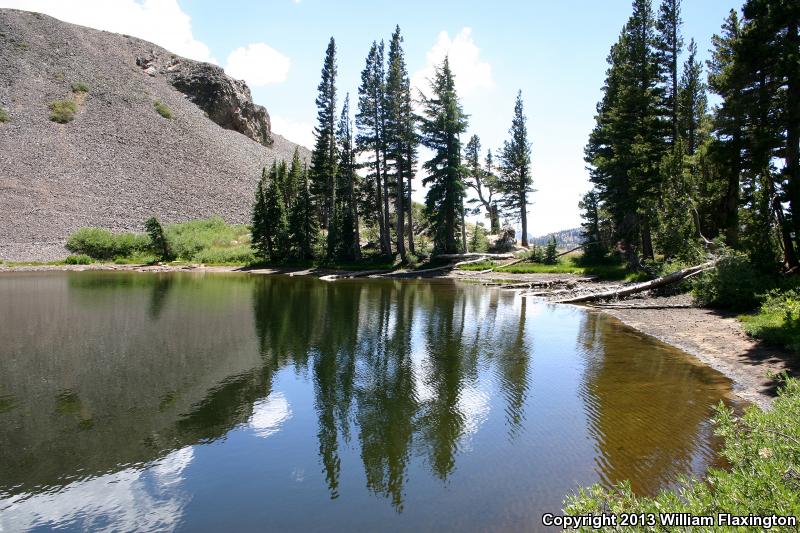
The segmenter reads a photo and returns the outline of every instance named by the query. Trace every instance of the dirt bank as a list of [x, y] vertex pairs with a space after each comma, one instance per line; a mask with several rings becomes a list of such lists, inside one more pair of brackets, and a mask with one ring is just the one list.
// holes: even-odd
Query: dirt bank
[[[742, 398], [763, 407], [769, 406], [775, 393], [776, 381], [769, 376], [785, 371], [800, 377], [800, 357], [788, 351], [768, 346], [747, 336], [735, 316], [692, 306], [689, 295], [659, 297], [645, 296], [604, 305], [586, 306], [613, 316], [629, 326], [686, 352], [732, 379], [735, 393]], [[374, 272], [342, 272], [317, 268], [307, 269], [245, 269], [241, 267], [190, 265], [179, 266], [105, 265], [21, 266], [11, 267], [0, 265], [0, 271], [73, 271], [96, 270], [154, 272], [180, 271], [185, 272], [237, 272], [255, 274], [277, 274], [348, 277], [374, 275]], [[570, 274], [519, 274], [490, 272], [442, 271], [435, 276], [496, 286], [530, 283], [545, 287], [553, 283], [552, 291], [578, 287], [593, 291], [601, 290], [618, 283], [593, 281]], [[516, 288], [529, 297], [539, 298], [543, 291], [523, 288]]]

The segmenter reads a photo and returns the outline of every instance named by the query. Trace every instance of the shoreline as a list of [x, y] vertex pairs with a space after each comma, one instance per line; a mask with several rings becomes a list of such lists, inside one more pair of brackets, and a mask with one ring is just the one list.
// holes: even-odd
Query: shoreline
[[[770, 346], [747, 336], [734, 315], [692, 306], [689, 294], [673, 296], [645, 296], [623, 301], [625, 305], [582, 305], [587, 311], [603, 312], [635, 330], [681, 350], [731, 379], [733, 395], [767, 410], [774, 399], [777, 382], [769, 376], [785, 371], [791, 375], [800, 376], [800, 357], [782, 348]], [[373, 270], [353, 271], [339, 271], [315, 267], [309, 268], [248, 268], [239, 266], [173, 265], [141, 265], [91, 264], [87, 265], [60, 265], [0, 266], [0, 273], [64, 271], [71, 272], [94, 271], [147, 272], [157, 273], [164, 272], [238, 273], [260, 275], [283, 274], [293, 276], [311, 276], [328, 279], [375, 276], [378, 272]], [[509, 282], [549, 281], [566, 279], [579, 280], [579, 276], [568, 274], [536, 274], [482, 273], [455, 270], [438, 272], [436, 276], [423, 276], [427, 279], [452, 279], [458, 281], [477, 282], [491, 286]], [[606, 282], [589, 282], [594, 286], [600, 287]], [[395, 271], [401, 273], [393, 279], [404, 278], [402, 271]], [[546, 298], [536, 298], [546, 302]]]

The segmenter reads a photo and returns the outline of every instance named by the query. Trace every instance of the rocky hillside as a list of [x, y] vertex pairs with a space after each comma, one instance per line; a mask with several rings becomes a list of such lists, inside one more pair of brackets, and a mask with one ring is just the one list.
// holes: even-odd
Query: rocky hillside
[[[228, 77], [219, 67], [182, 58], [147, 41], [61, 22], [46, 15], [0, 8], [0, 260], [48, 260], [65, 256], [63, 245], [69, 233], [82, 226], [98, 226], [116, 230], [141, 230], [145, 219], [154, 215], [170, 223], [218, 214], [230, 222], [247, 221], [254, 189], [262, 167], [277, 159], [290, 159], [296, 145], [271, 132], [268, 111], [253, 103], [246, 83]], [[74, 118], [62, 124], [51, 119], [53, 104], [68, 112], [74, 105]]]

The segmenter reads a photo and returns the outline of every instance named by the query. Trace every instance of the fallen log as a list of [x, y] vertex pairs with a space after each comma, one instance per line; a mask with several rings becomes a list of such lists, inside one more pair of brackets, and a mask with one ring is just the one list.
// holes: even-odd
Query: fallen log
[[472, 258], [480, 256], [481, 258], [490, 259], [510, 259], [514, 258], [514, 255], [510, 253], [502, 253], [498, 254], [494, 253], [472, 252], [467, 253], [453, 254], [439, 254], [434, 257], [438, 259], [446, 259], [455, 260]]
[[677, 271], [667, 275], [646, 282], [630, 285], [615, 290], [611, 290], [564, 299], [555, 301], [555, 303], [574, 303], [591, 302], [616, 298], [621, 298], [633, 294], [672, 284], [681, 281], [686, 278], [715, 267], [716, 262], [715, 260]]
[[378, 274], [385, 274], [390, 273], [393, 271], [382, 269], [380, 270], [370, 270], [347, 272], [326, 275], [319, 278], [320, 280], [325, 281], [333, 281], [339, 279], [346, 279], [372, 276]]
[[[404, 271], [392, 272], [383, 274], [379, 274], [374, 277], [418, 277], [433, 272], [453, 269], [463, 265], [481, 262], [485, 259], [482, 256], [476, 259], [454, 263], [432, 268], [420, 270]], [[461, 254], [452, 254], [455, 255], [463, 255]]]

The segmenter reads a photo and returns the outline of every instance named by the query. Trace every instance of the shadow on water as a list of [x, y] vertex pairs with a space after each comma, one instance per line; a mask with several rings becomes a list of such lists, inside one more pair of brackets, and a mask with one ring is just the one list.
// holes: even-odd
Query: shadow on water
[[[170, 502], [145, 483], [143, 489], [159, 506], [163, 529], [204, 524], [210, 511], [199, 507], [210, 484], [199, 480], [217, 470], [201, 456], [220, 449], [217, 461], [235, 461], [221, 476], [230, 481], [212, 493], [240, 510], [232, 520], [260, 517], [273, 527], [322, 527], [309, 505], [353, 528], [376, 527], [395, 519], [394, 528], [441, 522], [474, 530], [493, 524], [524, 530], [545, 510], [556, 511], [565, 492], [598, 480], [606, 485], [630, 478], [636, 491], [650, 494], [682, 474], [701, 473], [713, 461], [716, 446], [709, 421], [711, 408], [730, 391], [727, 380], [676, 351], [630, 331], [606, 317], [574, 309], [544, 305], [510, 293], [446, 281], [348, 280], [326, 283], [315, 279], [234, 275], [160, 275], [85, 273], [65, 275], [20, 275], [0, 278], [0, 357], [0, 510], [14, 502], [18, 520], [35, 525], [61, 523], [80, 530], [93, 508], [61, 518], [27, 510], [21, 501], [42, 506], [39, 494], [51, 500], [110, 475], [161, 475], [168, 470], [186, 494]], [[300, 493], [285, 478], [255, 475], [257, 468], [279, 468], [283, 461], [302, 464], [308, 440], [312, 438], [320, 477], [294, 466], [294, 477], [324, 488], [325, 501], [313, 490]], [[253, 491], [271, 495], [283, 511], [264, 518], [264, 502], [242, 509]], [[260, 442], [281, 444], [280, 450], [264, 456]], [[390, 516], [372, 499], [388, 501]]]

